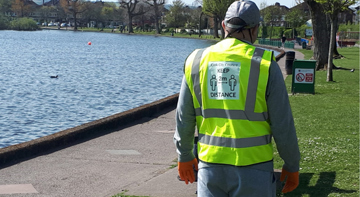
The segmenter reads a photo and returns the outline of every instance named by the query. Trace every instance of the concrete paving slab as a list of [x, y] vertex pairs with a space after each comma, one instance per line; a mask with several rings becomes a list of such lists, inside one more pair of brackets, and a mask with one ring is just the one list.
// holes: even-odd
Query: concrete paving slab
[[13, 185], [0, 185], [0, 194], [20, 194], [25, 193], [23, 194], [30, 193], [38, 193], [32, 185], [33, 184], [17, 184]]
[[178, 173], [177, 168], [173, 168], [158, 176], [148, 181], [141, 185], [134, 187], [129, 187], [129, 191], [127, 193], [132, 195], [143, 196], [169, 197], [196, 197], [196, 183], [186, 185], [183, 181], [178, 181], [177, 177]]

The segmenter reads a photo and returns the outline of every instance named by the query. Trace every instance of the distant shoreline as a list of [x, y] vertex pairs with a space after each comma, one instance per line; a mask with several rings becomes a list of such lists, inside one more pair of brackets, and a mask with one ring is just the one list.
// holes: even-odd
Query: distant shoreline
[[[120, 33], [118, 29], [113, 29], [105, 28], [104, 27], [102, 31], [99, 31], [101, 30], [95, 31], [89, 28], [86, 28], [85, 31], [81, 28], [76, 31], [87, 32], [91, 32], [108, 33], [112, 33], [130, 35], [140, 35], [159, 36], [177, 38], [183, 38], [198, 39], [211, 41], [216, 42], [220, 41], [222, 40], [218, 38], [214, 39], [213, 35], [201, 35], [204, 37], [199, 37], [198, 34], [192, 34], [195, 36], [191, 36], [188, 34], [182, 34], [176, 33], [173, 37], [170, 33], [156, 34], [152, 34], [144, 32], [145, 33], [129, 33], [123, 32], [125, 33]], [[254, 46], [259, 47], [266, 48], [271, 50], [278, 51], [280, 54], [276, 56], [276, 62], [285, 56], [285, 51], [279, 48], [272, 46], [265, 45], [261, 45], [254, 43]], [[59, 30], [74, 31], [74, 27], [64, 27], [58, 28], [58, 26], [52, 26], [50, 27], [41, 27], [42, 30]]]

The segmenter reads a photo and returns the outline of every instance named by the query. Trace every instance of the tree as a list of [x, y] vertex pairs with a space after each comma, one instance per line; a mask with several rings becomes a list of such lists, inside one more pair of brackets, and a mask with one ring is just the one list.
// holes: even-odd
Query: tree
[[78, 25], [78, 19], [78, 15], [88, 10], [88, 6], [90, 2], [88, 2], [84, 0], [60, 0], [60, 4], [63, 9], [68, 13], [71, 14], [74, 20], [74, 29], [76, 32]]
[[9, 11], [10, 9], [11, 11], [11, 1], [7, 0], [0, 0], [0, 15], [3, 15], [4, 13]]
[[[299, 4], [305, 2], [308, 6], [311, 14], [312, 26], [313, 30], [314, 46], [313, 59], [317, 60], [316, 65], [316, 70], [318, 70], [323, 69], [328, 62], [328, 55], [330, 36], [331, 27], [329, 18], [325, 13], [323, 9], [323, 6], [315, 0], [297, 0], [295, 1]], [[335, 28], [337, 32], [337, 23], [335, 27]]]
[[[273, 26], [278, 24], [281, 20], [283, 15], [286, 14], [283, 12], [285, 11], [281, 9], [281, 7], [274, 5], [270, 6], [269, 6], [261, 10], [260, 13], [263, 17], [265, 25], [271, 27], [270, 32], [270, 39], [272, 38], [272, 34]], [[261, 6], [263, 6], [262, 4]]]
[[104, 3], [102, 2], [97, 2], [89, 4], [88, 9], [81, 13], [81, 19], [79, 19], [79, 22], [82, 23], [88, 24], [92, 23], [91, 26], [95, 25], [92, 22], [94, 21], [97, 28], [99, 28], [103, 29], [105, 21], [103, 16], [102, 16], [101, 12], [104, 6]]
[[156, 34], [160, 34], [161, 33], [160, 31], [159, 20], [161, 16], [161, 13], [159, 11], [160, 6], [165, 4], [166, 0], [146, 0], [145, 2], [149, 5], [153, 7], [154, 12], [155, 26], [156, 30]]
[[[199, 31], [199, 37], [200, 35], [201, 28], [204, 28], [205, 22], [201, 22], [206, 20], [202, 19], [201, 18], [202, 14], [203, 15], [201, 6], [197, 8], [189, 8], [187, 20], [187, 23], [190, 28], [197, 28]], [[201, 27], [202, 25], [203, 27]]]
[[122, 13], [123, 9], [117, 9], [116, 4], [112, 3], [105, 3], [101, 10], [101, 19], [102, 17], [105, 23], [110, 23], [108, 24], [113, 25], [115, 21], [118, 21], [123, 20]]
[[[147, 32], [152, 30], [152, 28], [148, 22], [149, 21], [154, 21], [154, 19], [153, 14], [149, 14], [151, 13], [147, 11], [147, 12], [141, 15], [135, 17], [134, 20], [138, 25], [138, 27], [141, 26], [141, 30], [144, 32]], [[150, 10], [150, 9], [149, 5], [144, 5], [144, 9], [146, 10]]]
[[170, 6], [169, 11], [165, 18], [167, 23], [168, 27], [174, 27], [176, 28], [183, 27], [186, 22], [186, 18], [184, 14], [184, 9], [185, 5], [183, 1], [182, 3], [182, 0], [174, 0], [172, 6]]
[[42, 6], [40, 9], [40, 15], [43, 21], [44, 20], [46, 22], [48, 22], [48, 18], [50, 17], [52, 11], [53, 13], [54, 9], [54, 8], [50, 6]]
[[[296, 0], [298, 4], [303, 1], [308, 5], [310, 10], [313, 29], [314, 47], [314, 54], [313, 58], [317, 61], [316, 64], [316, 70], [323, 69], [328, 63], [330, 42], [330, 37], [331, 27], [329, 15], [325, 13], [323, 6], [316, 0]], [[338, 25], [335, 21], [334, 26], [334, 32], [337, 32], [338, 28]], [[335, 42], [334, 43], [334, 53], [340, 56], [337, 52]]]
[[286, 14], [286, 21], [290, 24], [293, 29], [292, 31], [293, 33], [293, 38], [295, 38], [295, 28], [297, 28], [304, 24], [308, 19], [309, 18], [304, 17], [305, 14], [298, 9], [292, 9], [291, 11]]
[[114, 19], [117, 21], [121, 22], [121, 24], [123, 24], [125, 13], [125, 12], [124, 8], [120, 7], [119, 7], [114, 3], [115, 4], [111, 5], [114, 9]]
[[[220, 23], [224, 20], [227, 9], [234, 1], [235, 0], [203, 0], [203, 12], [214, 19], [214, 36], [218, 38], [219, 37], [218, 32], [218, 27]], [[223, 39], [224, 37], [224, 31], [221, 27], [222, 37]]]
[[0, 30], [6, 29], [8, 26], [8, 17], [5, 17], [5, 13], [11, 10], [11, 2], [8, 0], [0, 0]]
[[[261, 35], [262, 33], [261, 37], [263, 38], [266, 38], [267, 36], [267, 27], [265, 23], [266, 22], [261, 21], [260, 23], [261, 27], [260, 28], [262, 29], [259, 29], [259, 33], [261, 30]], [[265, 18], [265, 14], [266, 12], [264, 11], [267, 6], [268, 8], [266, 1], [262, 1], [264, 2], [261, 2], [259, 7], [260, 11], [260, 15], [263, 20]]]
[[11, 7], [12, 11], [16, 13], [18, 17], [22, 17], [29, 16], [30, 13], [32, 12], [33, 8], [30, 4], [28, 4], [26, 0], [12, 0], [12, 4]]
[[333, 81], [333, 76], [332, 72], [333, 64], [333, 57], [334, 45], [336, 41], [335, 39], [336, 37], [336, 32], [338, 27], [334, 26], [337, 25], [338, 19], [338, 14], [342, 11], [346, 9], [350, 6], [355, 4], [357, 2], [354, 0], [314, 0], [318, 3], [320, 3], [323, 8], [323, 10], [326, 14], [327, 16], [330, 20], [330, 36], [329, 43], [328, 56], [327, 77], [327, 81]]
[[[310, 10], [312, 23], [313, 32], [314, 44], [314, 54], [313, 58], [317, 61], [316, 64], [316, 70], [320, 70], [320, 69], [324, 68], [324, 65], [327, 64], [328, 56], [329, 42], [330, 32], [330, 27], [329, 20], [324, 11], [322, 6], [314, 0], [304, 0], [304, 1], [308, 6]], [[300, 1], [297, 2], [300, 3]]]
[[114, 21], [114, 12], [115, 12], [113, 7], [104, 6], [101, 11], [101, 15], [104, 17], [105, 21], [110, 22], [110, 23]]
[[138, 6], [138, 9], [137, 6], [140, 1], [138, 0], [119, 0], [119, 2], [121, 7], [126, 9], [128, 17], [128, 32], [130, 33], [134, 33], [133, 30], [132, 23], [133, 17], [140, 15], [141, 15], [147, 12], [147, 10], [144, 10], [144, 6], [142, 5]]
[[63, 22], [65, 19], [65, 22], [68, 22], [68, 16], [64, 9], [62, 8], [60, 4], [56, 4], [56, 5], [51, 6], [53, 10], [56, 14], [59, 22]]

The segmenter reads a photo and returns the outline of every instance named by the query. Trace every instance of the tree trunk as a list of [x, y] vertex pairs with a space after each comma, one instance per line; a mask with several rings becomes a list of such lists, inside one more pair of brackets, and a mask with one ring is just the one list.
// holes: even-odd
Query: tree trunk
[[328, 62], [330, 33], [329, 28], [329, 19], [324, 12], [322, 7], [321, 4], [317, 3], [313, 0], [306, 0], [306, 2], [309, 6], [310, 9], [313, 28], [314, 44], [315, 45], [314, 50], [314, 59], [317, 60], [316, 66], [316, 70], [318, 70], [323, 69], [325, 65]]
[[201, 12], [199, 19], [199, 36], [200, 38], [202, 33], [201, 31], [202, 27], [201, 29], [202, 26], [201, 19], [202, 18], [203, 12]]
[[159, 25], [159, 21], [156, 15], [155, 17], [155, 22], [156, 30], [156, 34], [161, 34], [160, 28]]
[[[330, 40], [330, 45], [328, 51], [329, 51], [328, 58], [327, 76], [327, 81], [333, 81], [333, 74], [332, 70], [333, 66], [332, 62], [333, 60], [333, 55], [335, 35], [337, 33], [334, 33], [334, 22], [332, 19], [330, 22], [331, 27]], [[337, 15], [336, 16], [337, 18]]]
[[213, 17], [214, 25], [214, 29], [213, 27], [214, 31], [214, 36], [215, 38], [219, 38], [218, 31], [218, 17], [216, 16]]
[[[145, 19], [143, 14], [141, 17], [141, 21], [142, 25], [141, 23], [142, 29], [142, 31], [145, 32]], [[146, 31], [147, 31], [147, 30], [146, 29]]]
[[156, 0], [154, 2], [155, 21], [156, 30], [156, 34], [160, 34], [161, 33], [160, 31], [159, 22], [159, 18], [158, 5], [156, 1]]
[[131, 13], [130, 12], [128, 17], [129, 17], [128, 31], [128, 33], [135, 33], [133, 32], [132, 21], [132, 17], [133, 17]]
[[74, 19], [74, 31], [78, 30], [77, 29], [77, 13], [75, 12], [73, 13]]

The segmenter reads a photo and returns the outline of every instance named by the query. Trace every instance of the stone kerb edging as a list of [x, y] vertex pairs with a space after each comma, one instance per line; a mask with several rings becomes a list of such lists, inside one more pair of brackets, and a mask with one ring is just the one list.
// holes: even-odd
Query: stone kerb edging
[[164, 111], [170, 109], [174, 109], [177, 103], [178, 97], [178, 93], [173, 95], [139, 107], [113, 115], [68, 129], [46, 136], [37, 139], [3, 148], [0, 149], [0, 170], [2, 165], [7, 165], [10, 163], [15, 163], [21, 160], [41, 154], [50, 150], [65, 146], [80, 140], [84, 140], [84, 138], [91, 138], [88, 136], [100, 136], [115, 131], [120, 128], [125, 128], [135, 121], [148, 117], [151, 117]]

